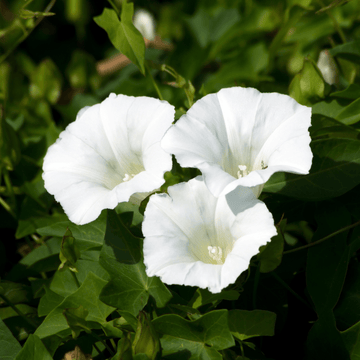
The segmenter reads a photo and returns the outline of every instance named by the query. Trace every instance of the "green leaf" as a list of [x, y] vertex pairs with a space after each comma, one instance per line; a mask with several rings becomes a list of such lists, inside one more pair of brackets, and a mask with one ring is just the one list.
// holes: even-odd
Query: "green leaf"
[[152, 322], [156, 331], [163, 335], [160, 340], [162, 347], [162, 356], [171, 355], [181, 357], [181, 354], [190, 360], [197, 359], [223, 359], [218, 350], [226, 349], [235, 345], [234, 340], [230, 332], [228, 322], [228, 314], [227, 310], [217, 310], [208, 313], [202, 316], [198, 320], [192, 321], [188, 321], [177, 315], [164, 315], [157, 318]]
[[16, 357], [15, 360], [52, 360], [52, 358], [49, 353], [45, 346], [39, 338], [38, 336], [31, 334], [30, 334], [24, 346], [20, 352]]
[[351, 360], [356, 360], [360, 359], [360, 322], [357, 322], [357, 323], [345, 331], [341, 332], [341, 335], [344, 342], [345, 346], [349, 353], [350, 357]]
[[153, 296], [158, 307], [164, 307], [172, 295], [159, 278], [155, 277], [149, 278], [146, 274], [141, 252], [142, 244], [142, 240], [132, 235], [122, 222], [119, 216], [113, 211], [109, 211], [107, 226], [105, 237], [105, 243], [101, 251], [100, 258], [100, 263], [111, 276], [111, 281], [104, 288], [100, 297], [102, 301], [121, 310], [127, 311], [136, 316], [141, 309], [146, 305], [149, 295]]
[[360, 119], [360, 98], [351, 103], [351, 104], [347, 106], [336, 116], [336, 120], [338, 120], [343, 123], [347, 125], [351, 125], [357, 123]]
[[45, 288], [45, 294], [40, 300], [38, 308], [38, 316], [40, 317], [48, 315], [49, 313], [59, 305], [60, 305], [64, 298], [63, 296], [59, 295], [48, 288]]
[[63, 310], [70, 308], [78, 308], [81, 304], [89, 313], [86, 320], [89, 322], [93, 322], [101, 324], [106, 323], [106, 317], [115, 309], [100, 301], [99, 298], [100, 293], [106, 283], [107, 282], [90, 272], [85, 280], [78, 290], [64, 299], [56, 308], [49, 313], [43, 322], [36, 331], [35, 334], [41, 338], [43, 338], [57, 334], [61, 335], [64, 331], [70, 329], [63, 314]]
[[312, 151], [314, 155], [312, 167], [309, 175], [296, 175], [281, 173], [275, 173], [265, 185], [263, 190], [266, 192], [276, 193], [308, 201], [318, 201], [327, 199], [342, 195], [360, 183], [360, 141], [349, 139], [326, 139], [313, 141], [311, 145]]
[[132, 23], [133, 9], [133, 3], [122, 2], [121, 22], [119, 19], [115, 11], [111, 9], [105, 8], [103, 12], [100, 16], [94, 18], [94, 21], [107, 32], [110, 40], [116, 49], [117, 49], [129, 58], [140, 70], [145, 75], [144, 57], [145, 55], [145, 44], [142, 36]]
[[66, 309], [63, 311], [63, 315], [64, 315], [69, 326], [72, 332], [72, 335], [74, 339], [78, 337], [81, 331], [83, 330], [88, 333], [91, 333], [91, 330], [86, 320], [86, 316], [87, 317], [89, 312], [81, 305], [77, 308], [72, 308]]
[[75, 239], [72, 235], [72, 234], [68, 227], [62, 239], [60, 254], [59, 256], [60, 258], [61, 263], [59, 267], [59, 271], [64, 269], [69, 268], [70, 271], [77, 272], [76, 263], [80, 256], [80, 252], [76, 244], [75, 243]]
[[[260, 262], [260, 272], [265, 273], [270, 272], [277, 268], [280, 264], [282, 260], [282, 256], [284, 245], [284, 241], [283, 236], [278, 227], [278, 234], [270, 239], [272, 240], [264, 246], [260, 247], [260, 253], [256, 256]], [[281, 231], [284, 231], [286, 225], [286, 221], [283, 221], [280, 226], [281, 226]]]
[[360, 63], [360, 43], [359, 39], [354, 41], [348, 42], [344, 44], [336, 46], [330, 50], [329, 51], [332, 56], [335, 56], [346, 59], [358, 64]]
[[299, 74], [295, 76], [289, 87], [289, 95], [301, 104], [306, 105], [318, 102], [322, 97], [323, 99], [330, 90], [329, 85], [325, 82], [321, 73], [314, 62], [310, 59], [305, 58], [304, 62], [303, 67]]
[[14, 337], [11, 332], [3, 322], [0, 318], [0, 358], [3, 360], [11, 360], [15, 359], [18, 353], [20, 352], [21, 348], [20, 344], [17, 341]]
[[243, 310], [229, 310], [229, 327], [232, 334], [239, 339], [243, 341], [249, 338], [260, 336], [274, 336], [274, 331], [276, 319], [276, 314], [272, 312], [263, 310], [255, 310], [251, 311]]
[[20, 264], [26, 265], [27, 266], [31, 266], [40, 261], [49, 257], [59, 254], [60, 250], [61, 243], [61, 239], [57, 238], [51, 238], [48, 240], [43, 244], [39, 247], [38, 247], [33, 250], [22, 259], [20, 260]]
[[350, 99], [354, 100], [359, 98], [360, 96], [360, 85], [356, 84], [350, 84], [346, 89], [334, 92], [331, 93], [330, 96], [333, 97], [348, 99]]
[[222, 300], [228, 300], [232, 301], [237, 300], [239, 296], [239, 292], [235, 291], [236, 290], [223, 291], [219, 293], [215, 294], [212, 293], [205, 289], [198, 288], [195, 293], [193, 297], [190, 301], [189, 306], [191, 306], [196, 309], [203, 305], [211, 303], [216, 304], [220, 302]]
[[333, 359], [350, 360], [349, 352], [348, 352], [343, 339], [339, 331], [337, 330], [335, 320], [332, 314], [328, 312], [328, 314], [319, 318], [312, 327], [309, 332], [306, 344], [307, 350], [307, 359]]
[[97, 248], [102, 246], [104, 238], [105, 233], [106, 221], [106, 211], [103, 211], [101, 215], [94, 221], [88, 224], [84, 225], [76, 225], [69, 221], [59, 222], [55, 224], [37, 229], [38, 233], [43, 236], [56, 236], [62, 238], [68, 227], [72, 234], [75, 239], [80, 252], [93, 248]]
[[[321, 243], [316, 246], [310, 247], [308, 251], [306, 273], [307, 289], [319, 316], [325, 313], [331, 312], [338, 300], [342, 289], [346, 274], [349, 260], [349, 248], [346, 241], [348, 231], [339, 234]], [[340, 208], [333, 208], [319, 209], [317, 213], [317, 221], [318, 227], [312, 240], [313, 242], [322, 238], [342, 228], [351, 224], [351, 219], [350, 215], [344, 207]]]
[[360, 266], [358, 262], [354, 262], [350, 264], [346, 277], [345, 283], [339, 301], [334, 310], [335, 316], [336, 316], [337, 324], [340, 329], [345, 329], [350, 327], [354, 325], [355, 323], [360, 321]]

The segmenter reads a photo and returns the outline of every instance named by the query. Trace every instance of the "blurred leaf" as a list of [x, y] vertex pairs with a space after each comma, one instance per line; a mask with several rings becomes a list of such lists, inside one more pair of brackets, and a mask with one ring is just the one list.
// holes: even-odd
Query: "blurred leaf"
[[301, 104], [306, 105], [317, 102], [322, 98], [326, 96], [330, 89], [329, 85], [325, 82], [321, 73], [314, 62], [310, 59], [305, 58], [304, 60], [303, 67], [299, 74], [295, 76], [291, 83], [289, 87], [289, 95]]
[[360, 356], [360, 322], [358, 322], [350, 328], [345, 331], [341, 332], [341, 335], [343, 340], [345, 344], [345, 346], [349, 353], [350, 357], [351, 360], [358, 360]]
[[85, 88], [89, 86], [93, 89], [97, 89], [100, 84], [100, 76], [96, 70], [96, 63], [94, 58], [88, 54], [82, 51], [78, 50], [73, 52], [71, 60], [66, 70], [67, 75], [70, 83], [72, 87], [77, 88]]
[[133, 9], [134, 4], [132, 3], [122, 2], [121, 22], [119, 19], [115, 11], [111, 9], [105, 8], [103, 12], [100, 16], [94, 18], [94, 21], [107, 32], [110, 40], [116, 49], [120, 51], [130, 59], [140, 70], [145, 75], [144, 57], [145, 55], [145, 44], [142, 36], [132, 23]]
[[78, 248], [81, 252], [93, 248], [98, 248], [102, 246], [104, 239], [106, 223], [106, 211], [103, 211], [101, 215], [94, 221], [88, 224], [84, 225], [76, 225], [69, 221], [59, 222], [55, 224], [37, 229], [38, 233], [43, 236], [56, 236], [62, 238], [68, 227], [76, 240]]
[[235, 291], [236, 290], [223, 291], [219, 293], [214, 294], [205, 289], [198, 288], [195, 293], [193, 297], [190, 301], [189, 306], [191, 306], [196, 309], [203, 305], [212, 303], [216, 304], [222, 300], [228, 300], [230, 301], [237, 300], [239, 296], [239, 292]]
[[3, 117], [3, 110], [0, 105], [0, 171], [3, 166], [8, 170], [12, 171], [17, 164], [19, 163], [21, 154], [20, 151], [20, 146], [19, 141], [17, 135], [11, 126], [7, 123]]
[[353, 62], [359, 64], [360, 62], [360, 43], [359, 39], [354, 41], [348, 42], [344, 44], [336, 46], [330, 50], [329, 51], [332, 56], [336, 56]]
[[100, 263], [111, 276], [111, 281], [104, 288], [101, 294], [100, 299], [106, 303], [119, 309], [129, 312], [136, 317], [138, 313], [146, 304], [150, 295], [153, 296], [158, 307], [164, 307], [171, 297], [171, 293], [157, 277], [148, 278], [145, 271], [145, 265], [143, 264], [141, 250], [142, 244], [142, 240], [134, 236], [126, 229], [119, 216], [113, 211], [109, 211], [105, 239], [105, 243], [101, 251], [100, 258]]
[[336, 116], [336, 120], [337, 120], [347, 125], [352, 125], [360, 121], [360, 98], [351, 103], [351, 104], [347, 106]]
[[52, 360], [52, 358], [49, 353], [48, 351], [38, 336], [31, 334], [30, 334], [24, 346], [20, 352], [18, 354], [15, 359], [16, 360]]
[[[12, 304], [27, 303], [31, 301], [32, 299], [32, 292], [30, 287], [22, 284], [8, 281], [4, 280], [1, 280], [0, 285], [2, 289], [1, 294], [5, 296]], [[0, 299], [0, 305], [3, 305], [4, 303], [2, 299]]]
[[51, 59], [44, 59], [40, 64], [32, 75], [32, 82], [30, 86], [30, 92], [31, 96], [35, 99], [44, 99], [48, 100], [51, 104], [55, 104], [58, 100], [60, 96], [61, 92], [62, 82], [62, 76], [55, 64]]
[[186, 20], [195, 37], [199, 43], [201, 47], [205, 48], [209, 43], [218, 41], [232, 26], [234, 26], [240, 19], [239, 13], [234, 9], [227, 9], [219, 7], [217, 12], [215, 14], [211, 14], [208, 10], [208, 7], [199, 7], [196, 13], [191, 17]]
[[192, 321], [188, 321], [177, 315], [163, 315], [153, 320], [154, 329], [160, 334], [164, 334], [160, 339], [162, 347], [162, 356], [172, 355], [181, 358], [185, 356], [188, 360], [199, 359], [223, 359], [218, 350], [222, 350], [231, 347], [235, 345], [234, 340], [230, 332], [228, 322], [228, 314], [227, 310], [217, 310], [208, 313], [202, 316], [198, 320]]
[[101, 324], [106, 322], [107, 317], [114, 309], [100, 301], [99, 298], [100, 293], [106, 282], [97, 276], [90, 272], [81, 286], [72, 294], [68, 296], [53, 310], [49, 313], [43, 322], [38, 328], [35, 333], [38, 337], [43, 338], [60, 333], [65, 330], [70, 329], [63, 314], [63, 310], [70, 308], [78, 308], [81, 304], [89, 313], [86, 320], [89, 322], [93, 322]]
[[229, 310], [229, 327], [232, 334], [237, 338], [243, 341], [249, 338], [260, 336], [273, 336], [275, 327], [276, 318], [276, 314], [272, 312], [263, 310], [255, 310], [251, 311], [243, 310]]
[[356, 84], [350, 84], [346, 89], [338, 91], [333, 92], [329, 95], [332, 97], [342, 98], [349, 99], [356, 99], [360, 98], [360, 85]]
[[317, 201], [332, 198], [341, 195], [345, 193], [360, 183], [360, 141], [349, 139], [325, 139], [313, 141], [311, 147], [314, 155], [312, 167], [309, 175], [296, 175], [281, 173], [275, 173], [264, 186], [264, 191], [286, 195], [307, 201]]
[[3, 322], [0, 318], [0, 358], [4, 360], [14, 360], [19, 352], [21, 351], [21, 347], [14, 337], [11, 332]]
[[75, 242], [75, 238], [73, 237], [71, 232], [68, 227], [62, 239], [60, 253], [59, 255], [61, 263], [58, 270], [64, 270], [68, 267], [70, 271], [77, 272], [76, 263], [80, 256], [80, 252]]
[[[0, 319], [4, 320], [8, 318], [13, 317], [19, 316], [19, 314], [11, 307], [1, 307], [0, 310]], [[36, 308], [30, 306], [25, 304], [17, 304], [16, 307], [22, 314], [36, 316], [37, 312]]]

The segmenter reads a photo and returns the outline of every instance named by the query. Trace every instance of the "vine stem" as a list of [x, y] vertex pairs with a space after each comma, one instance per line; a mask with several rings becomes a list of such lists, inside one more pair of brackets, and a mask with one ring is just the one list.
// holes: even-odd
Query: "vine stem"
[[283, 252], [283, 256], [284, 255], [298, 251], [317, 245], [341, 233], [359, 225], [360, 225], [360, 220], [356, 222], [355, 223], [340, 229], [331, 234], [326, 236], [323, 238], [319, 240], [300, 247]]
[[148, 74], [155, 89], [157, 93], [160, 100], [164, 100], [164, 99], [156, 82], [151, 73], [151, 70], [147, 62], [145, 62], [145, 67]]
[[[29, 30], [16, 42], [8, 50], [4, 55], [0, 57], [0, 63], [1, 63], [15, 50], [17, 46], [21, 44], [31, 33], [39, 24], [43, 19], [46, 16], [39, 16], [39, 17], [35, 23], [35, 25]], [[57, 0], [51, 0], [47, 7], [45, 8], [44, 13], [46, 13], [50, 12], [56, 1]]]

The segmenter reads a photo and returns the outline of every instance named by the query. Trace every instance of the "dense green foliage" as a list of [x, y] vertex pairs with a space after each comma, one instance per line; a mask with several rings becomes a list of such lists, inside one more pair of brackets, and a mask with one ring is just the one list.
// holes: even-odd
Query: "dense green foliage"
[[[59, 360], [76, 348], [76, 358], [111, 359], [264, 359], [321, 359], [354, 360], [360, 358], [360, 225], [360, 145], [360, 0], [262, 0], [136, 1], [132, 4], [115, 0], [106, 2], [85, 0], [0, 0], [0, 7], [0, 304], [0, 359]], [[139, 209], [129, 204], [119, 204], [115, 211], [103, 211], [100, 217], [90, 224], [78, 226], [68, 220], [61, 207], [45, 190], [42, 178], [42, 162], [47, 149], [82, 107], [99, 103], [112, 92], [127, 95], [161, 97], [175, 106], [177, 119], [201, 96], [232, 86], [254, 87], [261, 91], [288, 94], [300, 103], [312, 107], [311, 147], [314, 155], [312, 169], [307, 177], [277, 172], [272, 176], [260, 198], [273, 214], [279, 234], [253, 258], [249, 268], [234, 284], [217, 294], [193, 287], [164, 285], [158, 277], [148, 278], [142, 259], [142, 241], [141, 224], [145, 202]], [[132, 23], [133, 9], [146, 8], [155, 16], [159, 41], [145, 42]], [[165, 174], [166, 183], [163, 188], [196, 176], [196, 169], [182, 169], [175, 164], [172, 171]], [[326, 82], [318, 58], [323, 49], [328, 50], [329, 67], [333, 78], [332, 85]], [[131, 60], [114, 66], [107, 59], [120, 51]]]

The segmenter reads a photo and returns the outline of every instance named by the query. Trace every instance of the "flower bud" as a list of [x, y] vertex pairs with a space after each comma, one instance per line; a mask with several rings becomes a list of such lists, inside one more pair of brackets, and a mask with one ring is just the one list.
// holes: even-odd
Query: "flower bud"
[[152, 14], [146, 10], [140, 9], [135, 12], [133, 20], [134, 25], [139, 31], [143, 36], [145, 38], [152, 41], [155, 39], [155, 20]]
[[139, 314], [137, 327], [134, 340], [132, 346], [133, 351], [133, 355], [144, 353], [147, 355], [150, 360], [155, 360], [160, 348], [160, 344], [158, 336], [153, 327], [150, 320], [147, 317], [145, 312], [140, 312]]
[[339, 73], [335, 62], [328, 50], [322, 50], [319, 55], [317, 66], [322, 74], [323, 77], [326, 82], [331, 85], [337, 83], [338, 81]]

